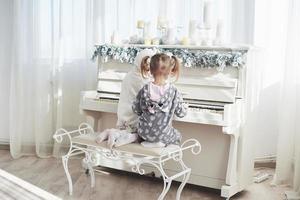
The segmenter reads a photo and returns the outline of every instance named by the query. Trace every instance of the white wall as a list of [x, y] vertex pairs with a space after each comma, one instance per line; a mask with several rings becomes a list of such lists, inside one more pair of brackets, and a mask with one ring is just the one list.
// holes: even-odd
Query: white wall
[[12, 31], [11, 27], [12, 17], [12, 2], [14, 1], [8, 0], [0, 0], [0, 57], [0, 144], [4, 141], [8, 142], [9, 136], [8, 130], [9, 122], [9, 93], [10, 71], [11, 47], [11, 39]]

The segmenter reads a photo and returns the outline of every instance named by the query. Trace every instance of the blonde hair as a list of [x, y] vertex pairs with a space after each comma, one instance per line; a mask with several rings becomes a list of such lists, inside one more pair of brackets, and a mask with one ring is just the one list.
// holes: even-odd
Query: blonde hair
[[142, 59], [141, 66], [141, 73], [143, 78], [146, 78], [149, 71], [153, 75], [154, 79], [157, 76], [167, 76], [172, 75], [170, 76], [175, 77], [175, 81], [177, 81], [179, 77], [180, 62], [179, 61], [175, 56], [170, 56], [164, 53], [158, 53], [151, 57], [147, 56]]

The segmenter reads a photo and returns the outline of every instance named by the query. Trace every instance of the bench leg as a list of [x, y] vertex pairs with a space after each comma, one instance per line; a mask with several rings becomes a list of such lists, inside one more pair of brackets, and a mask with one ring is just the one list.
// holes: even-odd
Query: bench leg
[[179, 187], [176, 194], [176, 200], [180, 200], [180, 197], [183, 189], [189, 179], [191, 173], [191, 169], [186, 166], [182, 159], [182, 155], [178, 161], [181, 166], [183, 174], [183, 177], [182, 182]]
[[158, 199], [159, 200], [163, 200], [165, 196], [168, 192], [172, 183], [172, 180], [168, 179], [170, 180], [165, 180], [164, 178], [164, 186], [163, 190]]
[[89, 173], [91, 177], [91, 187], [93, 188], [95, 185], [95, 176], [94, 171], [92, 167], [89, 167]]
[[69, 186], [69, 195], [72, 195], [73, 191], [72, 179], [71, 178], [68, 168], [68, 162], [69, 156], [67, 155], [63, 156], [62, 157], [62, 161], [66, 176], [67, 176], [67, 178]]
[[143, 169], [141, 169], [141, 165], [144, 164], [148, 164], [153, 166], [154, 167], [161, 173], [164, 183], [163, 189], [159, 197], [158, 196], [158, 200], [163, 200], [170, 188], [172, 183], [173, 179], [168, 177], [163, 168], [162, 163], [153, 162], [150, 160], [143, 160], [141, 161], [136, 163], [134, 167], [132, 169], [133, 172], [136, 172], [140, 174], [140, 175], [144, 175], [145, 174], [145, 170]]
[[140, 168], [142, 164], [148, 164], [154, 166], [161, 174], [164, 182], [163, 189], [158, 199], [159, 200], [163, 200], [170, 188], [173, 180], [182, 176], [183, 176], [183, 178], [182, 182], [179, 187], [176, 194], [176, 200], [180, 200], [181, 194], [183, 189], [190, 177], [191, 172], [191, 168], [188, 168], [184, 163], [182, 159], [182, 154], [179, 154], [179, 157], [173, 157], [174, 161], [178, 162], [180, 164], [182, 171], [169, 177], [166, 173], [163, 167], [163, 162], [154, 162], [150, 160], [143, 160], [138, 162], [132, 169], [133, 171], [143, 175], [145, 174], [145, 170]]
[[184, 173], [183, 178], [182, 182], [179, 187], [176, 194], [176, 200], [180, 200], [181, 194], [184, 187], [189, 179], [191, 172], [191, 170], [190, 170], [185, 174]]
[[85, 155], [86, 155], [85, 157], [85, 161], [87, 165], [87, 169], [89, 176], [90, 174], [91, 180], [91, 187], [93, 188], [95, 185], [95, 176], [93, 168], [92, 155], [92, 153], [90, 152], [86, 152]]

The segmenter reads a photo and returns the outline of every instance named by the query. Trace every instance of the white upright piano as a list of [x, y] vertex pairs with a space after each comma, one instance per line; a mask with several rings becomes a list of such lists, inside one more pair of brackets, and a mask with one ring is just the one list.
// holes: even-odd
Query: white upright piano
[[[226, 67], [221, 70], [215, 67], [200, 67], [194, 66], [186, 67], [182, 66], [179, 80], [176, 82], [176, 86], [183, 95], [184, 99], [189, 105], [189, 110], [187, 116], [183, 118], [176, 118], [173, 124], [182, 134], [184, 140], [190, 138], [194, 138], [201, 142], [202, 148], [201, 154], [196, 157], [188, 153], [184, 155], [186, 164], [192, 168], [192, 173], [188, 183], [221, 190], [221, 196], [228, 199], [235, 194], [245, 189], [248, 185], [252, 183], [253, 167], [252, 146], [250, 141], [251, 135], [244, 134], [243, 127], [245, 122], [244, 111], [244, 102], [246, 86], [246, 73], [249, 66], [249, 57], [251, 57], [251, 51], [249, 47], [245, 46], [231, 47], [233, 46], [217, 47], [193, 47], [171, 46], [158, 46], [165, 50], [183, 49], [187, 52], [197, 52], [201, 51], [203, 55], [210, 52], [219, 53], [225, 53], [240, 52], [243, 56], [244, 62], [239, 67], [235, 66], [229, 66], [234, 62], [226, 62]], [[102, 56], [96, 55], [97, 56], [99, 66], [98, 75], [98, 88], [94, 91], [83, 91], [81, 94], [80, 109], [83, 114], [87, 116], [87, 120], [95, 129], [100, 131], [107, 128], [115, 127], [117, 118], [116, 116], [118, 100], [122, 81], [125, 75], [133, 66], [130, 62], [120, 62], [119, 55]], [[98, 157], [97, 161], [97, 165], [123, 170], [131, 171], [130, 164], [123, 161], [111, 161], [102, 157]], [[166, 163], [165, 169], [171, 172], [177, 170], [174, 165]], [[146, 166], [148, 172], [157, 172], [152, 167]], [[146, 46], [136, 45], [137, 48], [146, 48]], [[121, 46], [117, 48], [129, 48], [126, 46]], [[98, 48], [102, 46], [95, 46]]]

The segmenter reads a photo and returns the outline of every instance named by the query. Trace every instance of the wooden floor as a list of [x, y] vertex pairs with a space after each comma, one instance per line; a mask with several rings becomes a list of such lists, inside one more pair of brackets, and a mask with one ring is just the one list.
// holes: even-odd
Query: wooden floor
[[[45, 159], [38, 158], [33, 156], [29, 157], [24, 157], [15, 160], [11, 158], [8, 150], [0, 150], [0, 168], [21, 178], [43, 189], [64, 199], [96, 200], [145, 200], [156, 199], [162, 188], [162, 184], [161, 180], [118, 171], [116, 170], [104, 169], [104, 173], [96, 173], [96, 187], [93, 189], [90, 188], [90, 179], [83, 172], [79, 159], [73, 159], [69, 161], [70, 174], [72, 174], [75, 192], [72, 197], [67, 195], [68, 186], [62, 165], [61, 160], [53, 158]], [[236, 195], [230, 199], [241, 200], [280, 200], [284, 199], [283, 191], [287, 188], [279, 187], [270, 187], [270, 180], [259, 184], [253, 184], [244, 191]], [[183, 191], [181, 200], [194, 200], [198, 199], [209, 200], [216, 200], [220, 199], [220, 191], [205, 188], [192, 185], [187, 185]], [[175, 199], [176, 189], [177, 184], [174, 184], [167, 196], [167, 199]], [[274, 169], [262, 169], [273, 174]]]

